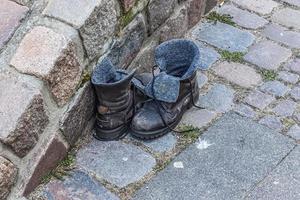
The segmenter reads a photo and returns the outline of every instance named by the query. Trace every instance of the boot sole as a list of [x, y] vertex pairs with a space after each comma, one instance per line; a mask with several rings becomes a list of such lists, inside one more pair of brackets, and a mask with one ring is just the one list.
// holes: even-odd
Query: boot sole
[[[131, 131], [131, 135], [139, 139], [145, 140], [149, 140], [154, 139], [161, 137], [170, 132], [172, 131], [167, 127], [153, 131], [137, 131], [130, 127]], [[192, 100], [190, 100], [190, 102], [182, 109], [184, 110], [179, 116], [170, 126], [173, 129], [178, 125], [182, 118], [184, 113], [193, 106], [192, 104]], [[197, 97], [196, 99], [198, 99]]]
[[124, 138], [128, 133], [128, 129], [129, 129], [128, 125], [124, 126], [121, 126], [114, 129], [107, 130], [101, 129], [96, 125], [95, 128], [96, 133], [93, 134], [93, 137], [98, 140], [103, 141], [116, 141]]

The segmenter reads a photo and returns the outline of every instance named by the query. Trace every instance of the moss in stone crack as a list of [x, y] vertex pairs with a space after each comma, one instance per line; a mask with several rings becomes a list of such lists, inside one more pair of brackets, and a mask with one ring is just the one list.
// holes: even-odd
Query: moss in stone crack
[[80, 87], [84, 86], [85, 83], [89, 81], [90, 81], [91, 77], [91, 73], [89, 71], [85, 70], [82, 74], [82, 77]]
[[200, 129], [196, 127], [194, 127], [191, 125], [180, 125], [178, 128], [179, 131], [183, 133], [180, 133], [180, 136], [187, 140], [196, 141], [200, 135]]
[[56, 179], [63, 180], [63, 177], [69, 175], [69, 172], [73, 169], [74, 169], [75, 158], [75, 154], [73, 152], [69, 152], [66, 157], [58, 163], [57, 167], [52, 170], [44, 176], [42, 177], [41, 182], [45, 184], [49, 182], [54, 176]]
[[231, 52], [226, 50], [222, 50], [219, 52], [224, 60], [231, 62], [239, 62], [239, 63], [243, 62], [244, 59], [243, 58], [245, 54], [246, 53], [240, 52]]
[[129, 11], [120, 18], [120, 30], [124, 28], [126, 26], [134, 19], [135, 15], [132, 10], [131, 8]]
[[296, 124], [294, 120], [293, 119], [285, 118], [281, 120], [283, 121], [282, 122], [284, 126], [289, 128], [290, 127]]
[[224, 23], [234, 26], [236, 26], [235, 22], [232, 21], [232, 17], [229, 15], [223, 14], [225, 15], [220, 14], [215, 11], [212, 12], [211, 11], [207, 17], [206, 17], [209, 21], [216, 22], [218, 21]]
[[272, 81], [276, 79], [277, 75], [277, 73], [275, 71], [271, 70], [262, 70], [260, 71], [262, 75], [264, 80], [268, 81]]

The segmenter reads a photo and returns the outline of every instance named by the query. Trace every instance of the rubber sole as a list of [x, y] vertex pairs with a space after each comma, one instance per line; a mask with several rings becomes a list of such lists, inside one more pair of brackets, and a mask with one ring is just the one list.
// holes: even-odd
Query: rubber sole
[[101, 129], [96, 124], [95, 127], [95, 132], [97, 133], [93, 134], [93, 136], [94, 138], [101, 141], [116, 141], [121, 139], [125, 137], [128, 133], [129, 126], [127, 125], [123, 125], [114, 129], [107, 130]]

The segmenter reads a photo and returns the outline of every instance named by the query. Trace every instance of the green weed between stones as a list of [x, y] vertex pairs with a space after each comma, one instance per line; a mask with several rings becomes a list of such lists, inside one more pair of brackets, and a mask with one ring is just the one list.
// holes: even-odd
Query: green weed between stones
[[[191, 125], [182, 125], [178, 127], [178, 130], [184, 133], [180, 133], [180, 136], [184, 137], [183, 138], [187, 140], [196, 141], [200, 135], [200, 129], [196, 127], [194, 127]], [[186, 131], [188, 132], [185, 132]]]
[[73, 169], [74, 169], [75, 158], [75, 154], [74, 153], [70, 153], [61, 161], [60, 161], [56, 168], [55, 168], [48, 173], [44, 176], [42, 177], [41, 182], [45, 184], [46, 183], [48, 183], [53, 177], [60, 180], [63, 180], [65, 175], [66, 176], [70, 174], [68, 173]]
[[224, 60], [231, 62], [238, 62], [240, 63], [244, 61], [243, 56], [244, 58], [245, 53], [241, 52], [231, 52], [226, 50], [222, 50], [219, 52]]
[[277, 73], [275, 71], [271, 70], [261, 70], [261, 74], [262, 74], [264, 80], [268, 81], [272, 81], [276, 79], [277, 75]]
[[212, 12], [211, 11], [207, 17], [208, 20], [213, 22], [217, 22], [217, 21], [228, 24], [234, 26], [236, 26], [235, 22], [232, 21], [232, 16], [224, 14], [225, 15], [220, 14], [215, 11]]

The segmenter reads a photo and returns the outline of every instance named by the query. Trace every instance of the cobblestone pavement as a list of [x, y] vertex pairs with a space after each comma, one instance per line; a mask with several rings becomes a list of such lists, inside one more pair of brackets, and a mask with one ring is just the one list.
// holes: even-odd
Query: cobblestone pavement
[[[231, 15], [233, 23], [229, 25], [218, 21], [214, 22], [204, 19], [188, 33], [187, 37], [196, 41], [201, 49], [202, 62], [198, 75], [201, 95], [198, 104], [206, 108], [205, 110], [192, 109], [185, 114], [181, 123], [181, 128], [191, 125], [199, 129], [200, 137], [196, 131], [185, 135], [170, 133], [157, 140], [145, 142], [129, 137], [117, 142], [100, 142], [89, 138], [79, 144], [76, 157], [75, 168], [65, 180], [52, 180], [47, 184], [40, 187], [32, 197], [43, 196], [49, 199], [62, 199], [67, 196], [71, 199], [135, 199], [139, 200], [202, 199], [208, 200], [215, 199], [257, 199], [300, 200], [300, 105], [300, 88], [299, 84], [300, 66], [300, 0], [263, 1], [255, 0], [233, 0], [226, 3], [220, 8], [216, 8], [217, 13]], [[234, 63], [228, 55], [239, 55]]]

